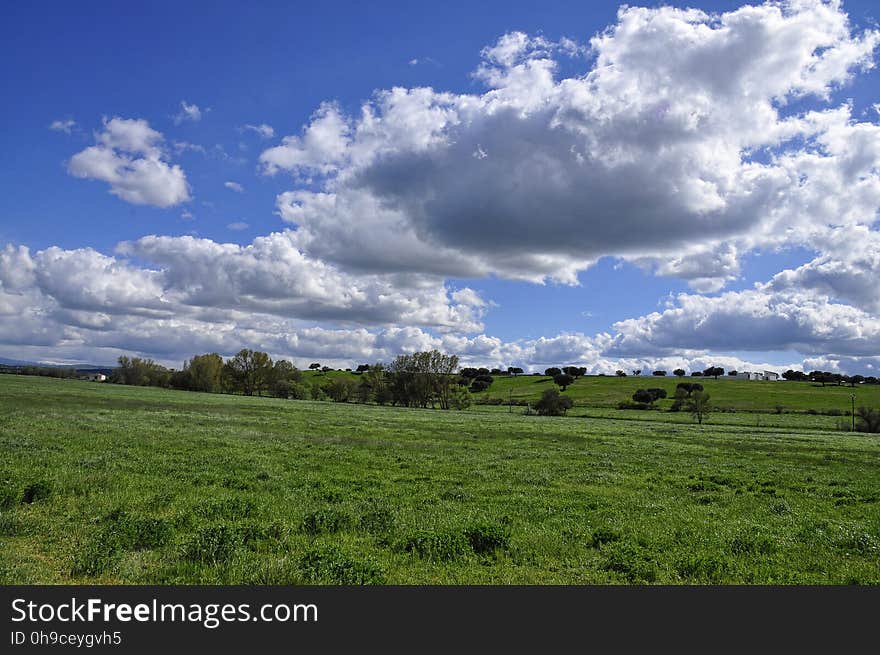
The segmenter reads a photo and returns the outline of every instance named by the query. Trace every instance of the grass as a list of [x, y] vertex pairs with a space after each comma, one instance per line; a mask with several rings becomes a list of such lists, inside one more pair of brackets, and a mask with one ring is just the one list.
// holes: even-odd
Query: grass
[[[574, 384], [586, 416], [534, 417], [492, 406], [454, 412], [213, 395], [18, 376], [0, 376], [0, 583], [245, 584], [602, 584], [683, 583], [880, 584], [880, 438], [823, 429], [826, 416], [738, 412], [713, 414], [701, 429], [680, 414], [610, 410], [633, 379], [589, 378]], [[724, 402], [748, 404], [747, 390], [754, 390], [753, 409], [769, 410], [783, 393], [792, 409], [832, 406], [842, 392], [803, 384], [717, 381]], [[514, 382], [543, 389], [537, 378], [524, 377]], [[856, 388], [867, 405], [874, 390]], [[764, 383], [774, 395], [759, 400]]]

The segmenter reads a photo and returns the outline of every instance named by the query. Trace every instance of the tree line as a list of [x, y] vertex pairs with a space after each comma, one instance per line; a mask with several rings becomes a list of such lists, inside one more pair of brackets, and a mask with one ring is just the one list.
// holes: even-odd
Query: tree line
[[[381, 363], [358, 366], [357, 379], [340, 376], [315, 378], [307, 385], [302, 372], [291, 361], [283, 359], [273, 360], [267, 353], [243, 348], [235, 355], [225, 360], [217, 353], [197, 355], [185, 361], [181, 370], [169, 369], [148, 358], [121, 356], [109, 379], [111, 383], [139, 386], [152, 386], [213, 393], [229, 393], [249, 396], [267, 395], [279, 398], [325, 400], [384, 404], [411, 407], [450, 409], [464, 409], [470, 405], [469, 390], [461, 388], [455, 375], [459, 367], [459, 357], [434, 350], [398, 356], [388, 365]], [[309, 369], [326, 373], [333, 370], [314, 362]]]

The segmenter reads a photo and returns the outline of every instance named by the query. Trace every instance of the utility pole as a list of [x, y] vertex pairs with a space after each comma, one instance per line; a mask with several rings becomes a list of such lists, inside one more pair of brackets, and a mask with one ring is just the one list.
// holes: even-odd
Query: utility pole
[[854, 408], [855, 394], [851, 394], [851, 406], [852, 428], [851, 432], [855, 432], [855, 412]]

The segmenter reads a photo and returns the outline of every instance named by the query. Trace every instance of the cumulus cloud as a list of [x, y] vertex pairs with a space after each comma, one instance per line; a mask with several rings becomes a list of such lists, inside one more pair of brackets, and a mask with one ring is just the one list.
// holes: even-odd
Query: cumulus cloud
[[224, 183], [224, 187], [229, 189], [238, 193], [244, 193], [244, 187], [239, 183], [232, 181], [228, 181]]
[[[590, 41], [595, 63], [581, 76], [558, 79], [557, 57], [582, 53], [585, 47], [567, 39], [556, 42], [515, 31], [484, 50], [474, 77], [488, 87], [483, 94], [452, 94], [428, 88], [395, 88], [379, 92], [351, 117], [332, 104], [322, 105], [299, 135], [288, 136], [260, 156], [265, 174], [287, 171], [311, 188], [294, 189], [278, 198], [281, 216], [297, 225], [301, 246], [335, 262], [372, 270], [399, 270], [401, 252], [455, 252], [453, 257], [412, 257], [404, 266], [452, 275], [492, 273], [518, 279], [577, 281], [577, 273], [604, 256], [625, 257], [658, 274], [687, 278], [698, 291], [718, 290], [738, 275], [740, 256], [757, 248], [810, 242], [816, 228], [840, 223], [869, 225], [880, 204], [877, 125], [854, 121], [849, 106], [826, 106], [830, 96], [858, 71], [872, 66], [878, 31], [854, 32], [839, 4], [808, 1], [745, 7], [721, 14], [671, 8], [622, 7], [616, 23]], [[342, 233], [352, 240], [385, 243], [385, 249], [351, 248], [335, 239]], [[799, 112], [788, 108], [798, 102], [817, 108]]]
[[161, 146], [163, 139], [162, 134], [152, 129], [146, 120], [115, 118], [104, 120], [102, 131], [96, 134], [96, 145], [87, 148], [74, 155], [68, 163], [68, 172], [75, 177], [99, 180], [109, 184], [111, 193], [132, 204], [145, 204], [165, 208], [190, 200], [190, 189], [183, 170], [177, 165], [169, 164], [165, 159]]

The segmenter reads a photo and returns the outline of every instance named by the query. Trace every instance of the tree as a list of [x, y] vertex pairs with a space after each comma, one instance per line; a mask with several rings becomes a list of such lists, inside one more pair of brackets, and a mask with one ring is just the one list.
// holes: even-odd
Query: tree
[[809, 377], [805, 372], [789, 369], [782, 373], [783, 380], [791, 381], [805, 381], [809, 379]]
[[564, 415], [573, 405], [573, 401], [569, 397], [561, 395], [559, 391], [555, 388], [545, 389], [540, 399], [535, 405], [535, 409], [539, 415], [554, 416]]
[[703, 375], [703, 373], [699, 371], [695, 371], [691, 373], [692, 378], [693, 377], [702, 377]]
[[171, 382], [171, 371], [150, 359], [144, 359], [136, 357], [120, 356], [118, 360], [118, 367], [111, 372], [110, 381], [119, 384], [138, 386], [150, 386], [169, 387]]
[[472, 367], [467, 367], [469, 368], [464, 368], [460, 370], [460, 375], [465, 378], [472, 379], [476, 378], [479, 373], [477, 369]]
[[641, 375], [642, 370], [640, 369], [633, 369], [632, 372], [634, 376], [638, 376]]
[[694, 390], [689, 396], [684, 406], [686, 410], [690, 412], [693, 417], [701, 425], [704, 419], [710, 413], [710, 395], [706, 392], [702, 390]]
[[319, 363], [311, 363], [308, 368], [311, 370], [317, 370], [321, 368], [321, 364]]
[[857, 431], [869, 433], [880, 433], [880, 412], [876, 409], [871, 409], [864, 407], [859, 407], [856, 413], [859, 421], [856, 427]]
[[663, 370], [656, 370], [651, 374], [654, 376], [662, 377], [663, 376], [667, 376], [667, 371]]
[[333, 377], [322, 387], [325, 394], [335, 402], [347, 402], [355, 396], [357, 384], [354, 380], [344, 377]]
[[490, 375], [495, 376], [500, 376], [504, 374], [502, 370], [498, 368], [494, 368], [490, 370]]
[[362, 365], [358, 365], [356, 369], [356, 373], [363, 373], [369, 370], [371, 365], [367, 364], [360, 364]]
[[734, 370], [727, 371], [729, 372], [726, 374], [730, 377], [736, 377], [734, 376], [738, 375], [738, 371], [734, 369]]
[[210, 353], [193, 357], [184, 363], [184, 370], [188, 375], [188, 388], [194, 391], [198, 391], [214, 393], [220, 391], [223, 365], [223, 358], [217, 353]]
[[703, 375], [707, 377], [713, 377], [717, 380], [719, 376], [724, 374], [724, 369], [720, 367], [716, 367], [712, 366], [713, 367], [709, 367], [703, 371]]
[[615, 375], [619, 377], [626, 377], [627, 375], [625, 371], [621, 370], [616, 370]]
[[586, 374], [586, 367], [567, 366], [562, 369], [562, 372], [571, 376], [576, 380], [580, 377]]
[[566, 373], [562, 373], [555, 376], [554, 379], [554, 383], [559, 386], [560, 386], [562, 391], [564, 392], [568, 386], [574, 383], [575, 379], [574, 377]]
[[293, 386], [298, 385], [302, 379], [302, 373], [291, 361], [281, 359], [275, 362], [269, 375], [268, 386], [269, 391], [273, 396], [283, 398], [298, 397], [301, 395], [301, 391]]
[[673, 412], [685, 409], [689, 406], [690, 399], [694, 393], [701, 392], [703, 391], [703, 386], [699, 383], [692, 383], [682, 382], [677, 385], [675, 395], [675, 399], [670, 409]]
[[557, 367], [552, 367], [545, 370], [544, 374], [549, 377], [554, 378], [562, 373], [561, 369]]
[[519, 367], [508, 367], [507, 371], [510, 376], [511, 374], [514, 378], [518, 375], [523, 374], [523, 369]]
[[684, 369], [678, 368], [673, 371], [673, 374], [678, 377], [682, 377], [686, 375], [686, 371]]
[[653, 405], [656, 401], [667, 397], [667, 393], [665, 389], [655, 388], [650, 388], [648, 389], [638, 389], [632, 396], [632, 398], [635, 402]]
[[[438, 403], [441, 409], [449, 409], [451, 393], [456, 381], [453, 375], [458, 368], [459, 361], [457, 356], [444, 354], [436, 350], [398, 356], [390, 366], [392, 396], [394, 403], [414, 407], [435, 407]], [[488, 369], [478, 369], [478, 375], [489, 375]]]
[[266, 389], [272, 378], [272, 361], [267, 353], [248, 349], [243, 349], [225, 363], [224, 367], [230, 376], [234, 390], [239, 391], [245, 395], [250, 396], [257, 394]]

